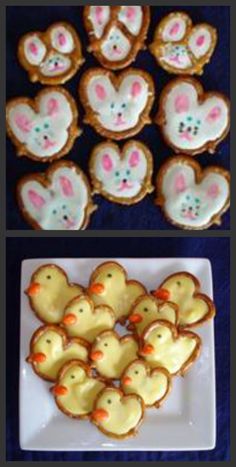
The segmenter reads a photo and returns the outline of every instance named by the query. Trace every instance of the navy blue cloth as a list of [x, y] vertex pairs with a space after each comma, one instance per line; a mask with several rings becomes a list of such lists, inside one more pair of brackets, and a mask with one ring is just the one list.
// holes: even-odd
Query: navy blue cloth
[[[80, 124], [84, 113], [82, 107], [78, 100], [77, 87], [83, 72], [88, 68], [100, 65], [93, 56], [86, 51], [88, 40], [82, 22], [82, 7], [59, 7], [55, 6], [45, 7], [14, 7], [7, 7], [7, 98], [22, 96], [34, 97], [37, 91], [41, 89], [42, 85], [30, 83], [26, 71], [19, 65], [16, 54], [18, 41], [22, 35], [32, 30], [45, 30], [52, 22], [61, 21], [68, 21], [77, 29], [82, 41], [86, 63], [73, 79], [64, 85], [72, 94], [77, 101], [80, 114]], [[175, 228], [167, 222], [159, 208], [154, 205], [154, 192], [135, 206], [123, 207], [107, 201], [98, 195], [95, 199], [100, 208], [93, 214], [89, 229], [171, 229]], [[194, 22], [208, 22], [218, 29], [219, 39], [217, 47], [209, 65], [205, 67], [203, 76], [199, 78], [206, 90], [216, 90], [229, 95], [229, 7], [220, 6], [208, 7], [186, 7], [178, 8], [184, 10], [190, 14]], [[15, 149], [8, 138], [7, 143], [7, 225], [8, 229], [28, 229], [29, 227], [23, 219], [16, 204], [15, 195], [15, 188], [17, 180], [22, 176], [29, 173], [44, 171], [48, 165], [32, 161], [26, 158], [17, 158]], [[82, 137], [78, 138], [67, 158], [79, 164], [84, 171], [88, 174], [88, 158], [95, 144], [104, 140], [88, 125], [83, 125], [84, 131]], [[164, 143], [159, 130], [156, 125], [148, 125], [136, 137], [148, 145], [154, 155], [154, 175], [156, 175], [164, 160], [174, 152]], [[154, 118], [158, 107], [158, 97], [162, 89], [174, 76], [167, 73], [158, 66], [153, 56], [147, 51], [141, 51], [138, 56], [133, 66], [149, 71], [154, 79], [156, 90], [156, 98], [152, 113]], [[225, 168], [229, 169], [229, 137], [219, 145], [216, 155], [204, 154], [196, 158], [204, 167], [213, 164], [218, 164]], [[147, 43], [152, 43], [155, 27], [162, 17], [178, 7], [160, 7], [151, 7], [152, 18]], [[221, 227], [211, 227], [215, 229], [229, 229], [230, 221], [229, 212], [225, 216]]]
[[[230, 415], [229, 402], [229, 357], [230, 353], [229, 304], [230, 279], [229, 274], [229, 240], [225, 238], [144, 238], [131, 239], [119, 238], [94, 238], [71, 238], [67, 241], [63, 238], [21, 238], [13, 239], [7, 238], [7, 269], [6, 273], [7, 281], [7, 381], [7, 460], [37, 461], [41, 460], [56, 461], [153, 461], [162, 460], [185, 461], [189, 460], [196, 461], [218, 461], [229, 460], [229, 419]], [[51, 452], [39, 452], [21, 451], [19, 447], [18, 422], [18, 370], [19, 348], [19, 320], [20, 316], [19, 301], [20, 275], [21, 261], [26, 258], [67, 257], [99, 257], [113, 257], [205, 257], [211, 260], [213, 271], [214, 295], [217, 311], [215, 322], [216, 370], [217, 386], [217, 442], [216, 447], [213, 451], [191, 452], [103, 452], [99, 453]], [[198, 394], [202, 398], [205, 394]]]

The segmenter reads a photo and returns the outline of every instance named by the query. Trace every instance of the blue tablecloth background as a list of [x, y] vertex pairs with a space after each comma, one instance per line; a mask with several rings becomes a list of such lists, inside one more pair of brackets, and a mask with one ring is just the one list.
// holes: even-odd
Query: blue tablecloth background
[[[86, 63], [73, 79], [64, 85], [78, 101], [77, 90], [81, 75], [86, 69], [100, 64], [85, 50], [88, 43], [87, 37], [82, 22], [82, 7], [45, 7], [14, 7], [7, 7], [7, 98], [19, 96], [29, 96], [34, 97], [42, 85], [30, 83], [27, 73], [19, 64], [16, 57], [17, 43], [22, 35], [32, 30], [45, 30], [52, 22], [61, 21], [68, 21], [78, 30], [83, 46]], [[190, 14], [194, 22], [208, 22], [217, 28], [219, 35], [219, 39], [217, 47], [209, 65], [205, 67], [203, 76], [199, 78], [207, 90], [217, 90], [229, 95], [229, 7], [219, 6], [193, 7], [187, 6], [178, 8], [184, 10]], [[154, 193], [133, 207], [122, 207], [97, 196], [96, 201], [99, 205], [99, 209], [93, 214], [89, 229], [172, 229], [174, 228], [165, 220], [159, 208], [154, 205]], [[17, 206], [15, 198], [15, 188], [17, 180], [22, 176], [29, 173], [43, 171], [47, 168], [47, 164], [37, 163], [26, 158], [17, 158], [12, 143], [7, 139], [7, 229], [28, 229], [29, 227], [22, 218]], [[96, 143], [103, 140], [89, 125], [83, 125], [84, 133], [76, 142], [67, 158], [76, 162], [87, 172], [89, 154]], [[172, 150], [165, 145], [156, 125], [148, 125], [137, 137], [149, 146], [154, 156], [155, 176], [166, 157], [172, 155]], [[147, 51], [141, 51], [133, 66], [144, 69], [151, 73], [154, 79], [157, 97], [163, 88], [174, 76], [167, 73], [158, 66], [153, 56]], [[204, 154], [196, 159], [204, 166], [212, 164], [218, 164], [229, 169], [229, 136], [225, 141], [220, 145], [215, 156]], [[147, 43], [151, 43], [156, 25], [165, 14], [178, 9], [177, 7], [151, 7], [152, 17]], [[225, 216], [221, 227], [212, 227], [216, 229], [230, 229], [229, 211]], [[158, 99], [156, 98], [152, 113], [154, 117], [158, 107]], [[82, 122], [83, 110], [79, 103], [80, 123]]]
[[[181, 461], [218, 461], [229, 460], [229, 368], [230, 336], [229, 325], [230, 313], [229, 294], [230, 288], [229, 265], [229, 240], [225, 238], [216, 239], [212, 238], [136, 238], [112, 238], [81, 239], [71, 238], [67, 240], [63, 238], [22, 238], [12, 239], [8, 238], [7, 243], [7, 269], [6, 273], [7, 283], [7, 380], [6, 384], [7, 402], [7, 460], [37, 461], [41, 460], [56, 461], [154, 461], [166, 460]], [[19, 358], [20, 278], [21, 261], [26, 258], [67, 257], [100, 257], [204, 257], [209, 258], [212, 264], [213, 273], [214, 295], [217, 311], [215, 323], [216, 366], [217, 388], [217, 442], [216, 447], [213, 451], [191, 452], [137, 452], [115, 452], [87, 453], [39, 452], [21, 451], [19, 447], [18, 420], [18, 362]], [[199, 398], [203, 398], [204, 394], [199, 393]]]

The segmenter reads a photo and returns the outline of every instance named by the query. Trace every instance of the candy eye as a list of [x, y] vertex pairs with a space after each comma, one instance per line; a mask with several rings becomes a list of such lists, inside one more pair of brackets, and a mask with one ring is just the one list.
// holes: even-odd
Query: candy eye
[[40, 127], [36, 127], [35, 130], [38, 134], [41, 130]]
[[48, 339], [45, 341], [49, 344], [52, 342], [50, 341], [52, 340]]
[[47, 278], [48, 280], [51, 279], [51, 275], [48, 275]]
[[49, 128], [49, 124], [47, 123], [45, 123], [44, 126], [45, 129], [48, 129]]

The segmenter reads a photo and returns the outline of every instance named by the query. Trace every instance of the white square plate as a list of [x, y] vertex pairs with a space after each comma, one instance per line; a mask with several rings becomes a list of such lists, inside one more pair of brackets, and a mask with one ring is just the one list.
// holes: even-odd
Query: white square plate
[[[203, 340], [201, 356], [184, 378], [179, 377], [175, 378], [172, 391], [168, 399], [160, 409], [150, 409], [146, 411], [145, 419], [136, 438], [120, 441], [106, 437], [88, 421], [80, 421], [71, 419], [62, 414], [56, 407], [54, 400], [49, 391], [51, 384], [42, 380], [33, 373], [30, 365], [25, 362], [29, 349], [29, 343], [32, 333], [41, 324], [34, 315], [29, 306], [28, 300], [24, 293], [29, 283], [32, 274], [41, 264], [54, 263], [64, 268], [68, 274], [70, 281], [79, 283], [86, 286], [92, 269], [102, 262], [109, 259], [99, 258], [95, 259], [37, 259], [22, 261], [21, 291], [21, 327], [20, 350], [20, 445], [22, 449], [29, 450], [70, 451], [142, 450], [146, 451], [175, 450], [206, 450], [215, 448], [215, 370], [214, 347], [214, 328], [213, 321], [196, 330]], [[194, 258], [189, 259], [181, 258], [166, 259], [158, 258], [118, 258], [117, 260], [125, 267], [130, 277], [144, 282], [148, 290], [152, 290], [169, 274], [184, 270], [194, 274], [201, 280], [203, 292], [212, 297], [212, 275], [210, 262], [206, 259]]]

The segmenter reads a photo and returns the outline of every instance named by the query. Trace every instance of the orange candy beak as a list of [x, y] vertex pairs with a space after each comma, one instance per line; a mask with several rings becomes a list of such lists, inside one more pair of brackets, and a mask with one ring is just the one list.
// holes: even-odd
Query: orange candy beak
[[109, 415], [107, 411], [103, 409], [97, 409], [92, 412], [92, 417], [95, 421], [100, 422], [104, 421], [108, 419]]
[[91, 352], [90, 356], [91, 360], [96, 361], [100, 360], [102, 359], [104, 355], [102, 351], [94, 351], [92, 352]]
[[29, 361], [27, 362], [34, 363], [42, 363], [46, 361], [46, 355], [43, 353], [37, 352], [39, 353], [34, 353], [29, 356], [27, 360]]
[[72, 325], [76, 324], [77, 320], [77, 318], [74, 314], [70, 313], [65, 316], [64, 317], [62, 321], [63, 324], [66, 325]]
[[103, 284], [101, 283], [93, 283], [95, 284], [91, 284], [88, 290], [89, 290], [89, 293], [93, 294], [98, 295], [102, 294], [105, 290], [105, 288]]
[[125, 376], [123, 379], [123, 383], [124, 385], [128, 385], [132, 383], [132, 379], [128, 376]]
[[141, 351], [142, 354], [144, 355], [148, 355], [153, 353], [154, 349], [154, 347], [150, 344], [145, 344]]
[[57, 396], [62, 396], [68, 394], [68, 388], [62, 385], [55, 385], [52, 389], [53, 394]]
[[27, 290], [25, 292], [29, 297], [37, 295], [40, 291], [41, 287], [39, 283], [33, 282], [35, 283], [31, 283]]
[[143, 321], [143, 317], [138, 313], [133, 313], [135, 314], [130, 315], [129, 319], [130, 323], [135, 324], [139, 323]]
[[167, 289], [161, 288], [151, 292], [153, 296], [154, 296], [158, 299], [163, 300], [169, 300], [170, 296], [170, 292]]

